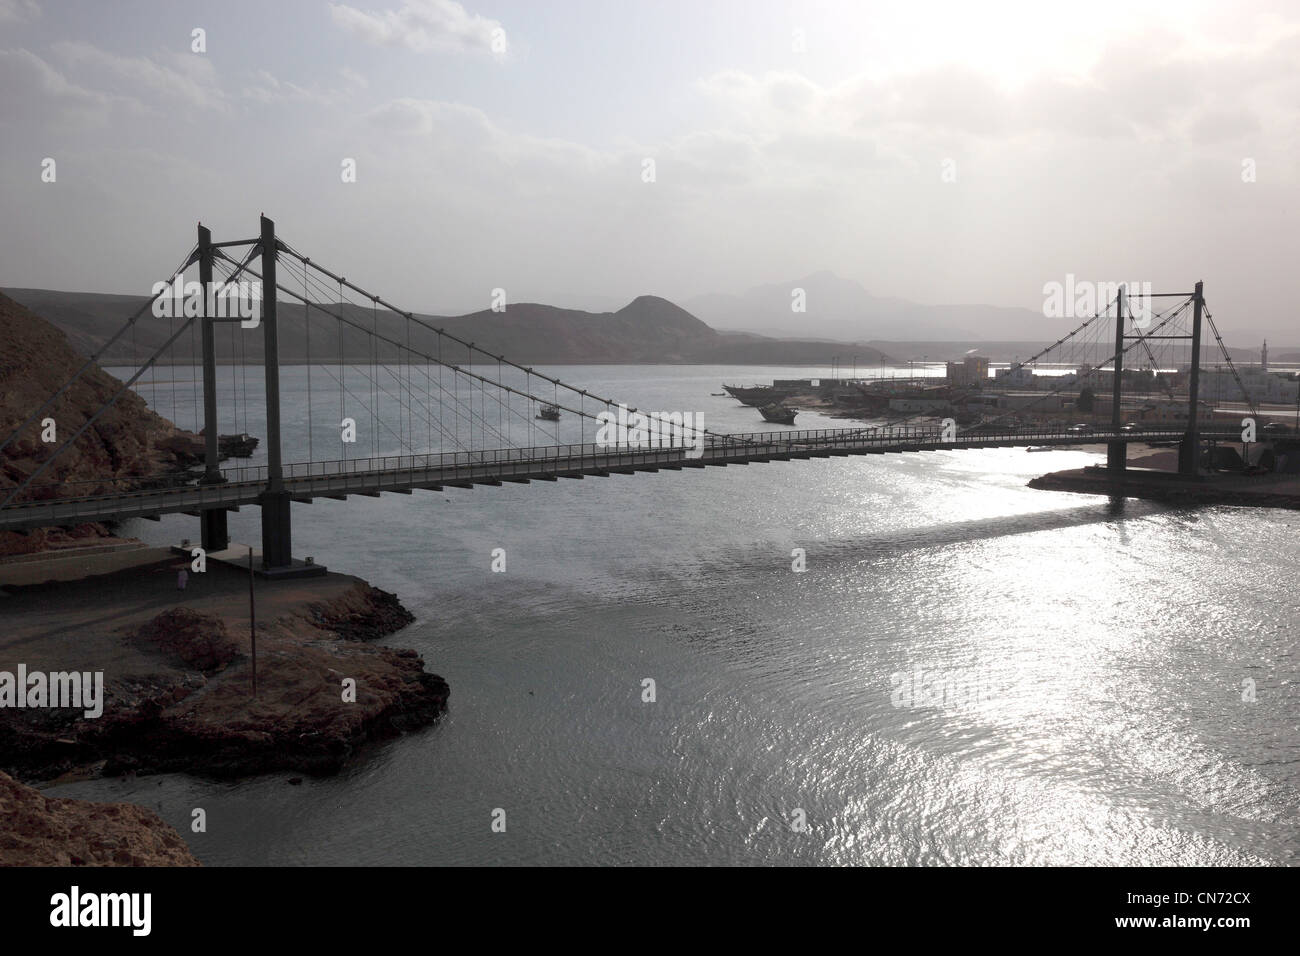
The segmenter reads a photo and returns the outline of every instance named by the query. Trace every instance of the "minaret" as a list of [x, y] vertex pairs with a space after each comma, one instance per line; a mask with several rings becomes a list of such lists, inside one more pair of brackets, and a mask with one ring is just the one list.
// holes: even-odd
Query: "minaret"
[[1267, 342], [1265, 339], [1261, 351], [1261, 370], [1267, 373], [1268, 367], [1268, 353]]

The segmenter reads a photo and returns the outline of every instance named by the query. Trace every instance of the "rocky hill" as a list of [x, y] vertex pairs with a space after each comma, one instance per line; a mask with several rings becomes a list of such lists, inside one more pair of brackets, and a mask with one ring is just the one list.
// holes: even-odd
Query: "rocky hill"
[[[645, 364], [668, 363], [729, 364], [826, 364], [838, 349], [838, 343], [722, 334], [670, 300], [644, 294], [616, 311], [595, 313], [535, 303], [508, 303], [504, 311], [485, 310], [456, 317], [417, 314], [417, 318], [488, 351], [525, 364]], [[51, 320], [83, 354], [95, 353], [143, 302], [145, 297], [13, 288], [5, 293]], [[317, 308], [306, 310], [300, 303], [279, 302], [281, 362], [299, 365], [307, 355], [307, 329], [310, 322], [313, 358], [319, 362], [337, 361], [341, 349], [345, 362], [367, 364], [375, 358], [370, 337]], [[121, 341], [104, 357], [104, 365], [130, 365], [164, 343], [171, 331], [168, 321], [140, 322], [134, 342]], [[406, 319], [381, 309], [349, 304], [341, 310], [347, 320], [399, 343], [408, 343]], [[262, 334], [237, 334], [233, 325], [215, 336], [218, 362], [263, 361]], [[440, 353], [438, 335], [417, 323], [411, 323], [409, 343], [414, 350], [459, 364], [468, 361], [465, 348], [445, 344]], [[864, 365], [893, 361], [872, 347], [858, 348]], [[397, 346], [381, 343], [377, 357], [380, 361], [396, 361]], [[191, 355], [187, 338], [176, 362], [187, 365]]]
[[[129, 390], [36, 480], [41, 484], [79, 482], [88, 494], [110, 489], [110, 479], [135, 479], [191, 468], [200, 460], [201, 442], [197, 435], [181, 430], [147, 408], [144, 400]], [[6, 296], [0, 293], [0, 442], [75, 374], [85, 361], [61, 330]], [[87, 371], [41, 418], [54, 419], [57, 442], [43, 442], [41, 419], [31, 423], [0, 454], [0, 496], [4, 496], [51, 457], [62, 442], [76, 433], [123, 384], [96, 366]], [[0, 532], [0, 554], [40, 550], [50, 532], [39, 531], [27, 534]], [[45, 487], [23, 495], [23, 499], [53, 495], [53, 489]]]

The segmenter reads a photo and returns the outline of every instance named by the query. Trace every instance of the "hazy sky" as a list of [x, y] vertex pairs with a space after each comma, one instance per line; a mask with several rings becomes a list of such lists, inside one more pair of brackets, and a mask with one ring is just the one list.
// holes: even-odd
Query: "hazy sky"
[[[879, 294], [930, 303], [981, 302], [1041, 309], [1044, 283], [1066, 277], [1152, 282], [1156, 290], [1182, 291], [1204, 278], [1212, 308], [1227, 328], [1266, 328], [1294, 340], [1300, 150], [1300, 2], [896, 2], [890, 3], [430, 0], [156, 2], [0, 0], [0, 285], [142, 293], [176, 266], [201, 218], [220, 239], [251, 236], [264, 209], [285, 239], [325, 265], [413, 310], [487, 308], [494, 286], [515, 302], [566, 293], [627, 298], [648, 292], [679, 300], [832, 270]], [[193, 29], [206, 30], [206, 53], [191, 52]], [[344, 158], [356, 160], [357, 182], [341, 182]], [[56, 182], [40, 181], [45, 157], [56, 160]], [[654, 160], [655, 182], [644, 182], [645, 159]]]

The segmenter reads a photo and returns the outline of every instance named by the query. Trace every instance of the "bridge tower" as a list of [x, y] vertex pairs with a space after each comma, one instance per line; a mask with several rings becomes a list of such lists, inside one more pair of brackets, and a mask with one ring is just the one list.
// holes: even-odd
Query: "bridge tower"
[[280, 429], [281, 422], [277, 309], [277, 270], [278, 248], [273, 221], [262, 214], [260, 221], [261, 268], [262, 276], [261, 324], [264, 332], [264, 354], [268, 468], [266, 489], [260, 497], [262, 520], [262, 561], [264, 570], [287, 568], [292, 565], [290, 494], [284, 489]]
[[[203, 292], [201, 339], [204, 407], [205, 471], [200, 483], [209, 484], [221, 483], [225, 480], [219, 469], [219, 454], [215, 351], [215, 298], [212, 294], [213, 250], [210, 231], [200, 223], [198, 227], [198, 256], [200, 281]], [[222, 507], [201, 510], [201, 545], [206, 553], [225, 550], [229, 544], [227, 513]]]
[[[1199, 475], [1199, 379], [1203, 315], [1204, 309], [1203, 281], [1197, 281], [1193, 295], [1193, 318], [1190, 338], [1192, 359], [1189, 371], [1188, 388], [1188, 425], [1179, 449], [1179, 473], [1188, 476]], [[1123, 382], [1123, 358], [1126, 340], [1147, 337], [1140, 334], [1129, 336], [1125, 334], [1126, 291], [1121, 285], [1116, 299], [1114, 379], [1112, 385], [1111, 412], [1111, 429], [1117, 435], [1124, 424], [1121, 406]], [[1126, 470], [1127, 444], [1121, 441], [1109, 441], [1107, 445], [1107, 471], [1119, 477]], [[1163, 338], [1186, 338], [1189, 336], [1177, 335]]]
[[[271, 572], [292, 567], [291, 497], [284, 487], [282, 462], [276, 267], [279, 249], [273, 221], [262, 214], [260, 222], [260, 239], [262, 289], [260, 322], [264, 338], [264, 369], [266, 412], [267, 485], [259, 500], [262, 516], [262, 568]], [[220, 317], [210, 293], [213, 271], [214, 247], [209, 230], [200, 224], [198, 228], [198, 259], [204, 300], [202, 329], [203, 377], [205, 436], [205, 472], [202, 483], [219, 483], [225, 481], [219, 469], [219, 457], [214, 322], [240, 320]], [[225, 550], [229, 545], [226, 509], [214, 508], [201, 511], [201, 544], [207, 552]]]
[[1193, 476], [1199, 474], [1199, 423], [1198, 419], [1199, 401], [1199, 368], [1201, 357], [1202, 318], [1204, 301], [1203, 292], [1203, 281], [1198, 281], [1195, 286], [1191, 353], [1192, 357], [1189, 374], [1188, 426], [1179, 453], [1179, 474]]
[[[1122, 390], [1123, 358], [1125, 346], [1125, 289], [1121, 284], [1116, 299], [1116, 306], [1114, 363], [1112, 393], [1112, 432], [1118, 434], [1123, 422], [1121, 406]], [[1107, 444], [1107, 469], [1113, 475], [1121, 474], [1126, 470], [1127, 452], [1127, 443], [1120, 441], [1112, 441]]]

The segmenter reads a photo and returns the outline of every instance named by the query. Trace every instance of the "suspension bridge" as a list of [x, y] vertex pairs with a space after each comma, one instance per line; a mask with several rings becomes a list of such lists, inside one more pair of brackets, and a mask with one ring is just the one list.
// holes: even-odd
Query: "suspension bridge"
[[[74, 383], [110, 351], [135, 338], [152, 319], [153, 345], [110, 399], [11, 489], [0, 488], [0, 531], [183, 513], [200, 518], [202, 546], [211, 554], [228, 547], [227, 513], [253, 504], [261, 508], [263, 574], [293, 573], [291, 505], [314, 500], [443, 489], [847, 456], [995, 447], [1078, 445], [1082, 439], [1061, 424], [1022, 424], [1025, 418], [1081, 384], [1074, 377], [1011, 411], [964, 428], [902, 421], [888, 426], [720, 434], [673, 417], [645, 414], [638, 441], [611, 442], [600, 433], [617, 412], [639, 414], [632, 408], [477, 346], [330, 271], [276, 236], [274, 223], [263, 215], [257, 237], [215, 243], [205, 226], [177, 270], [76, 373], [5, 437], [0, 450], [33, 433]], [[1206, 322], [1227, 357], [1198, 281], [1193, 292], [1157, 295], [1174, 303], [1137, 321], [1123, 290], [1074, 330], [1012, 370], [1073, 363], [1111, 378], [1111, 424], [1091, 430], [1085, 440], [1108, 445], [1107, 468], [1123, 473], [1130, 443], [1180, 443], [1179, 473], [1197, 475], [1202, 441], [1239, 441], [1240, 430], [1201, 426], [1197, 412], [1202, 327]], [[152, 368], [182, 356], [186, 334], [193, 364], [190, 410], [205, 443], [202, 475], [116, 476], [80, 483], [57, 478], [60, 456]], [[1189, 357], [1185, 423], [1124, 423], [1124, 386], [1169, 367], [1178, 342]], [[265, 464], [223, 467], [219, 451], [219, 426], [248, 417], [250, 405], [265, 421]], [[306, 410], [286, 433], [281, 397], [282, 339], [292, 333], [290, 364], [306, 367]], [[186, 271], [198, 267], [198, 306], [166, 311], [165, 339], [155, 304], [182, 285]], [[261, 291], [256, 322], [220, 296], [249, 280]], [[263, 369], [261, 394], [248, 397], [247, 368], [259, 358]], [[229, 326], [230, 348], [218, 364], [220, 327]], [[569, 416], [562, 422], [538, 416], [547, 406]], [[181, 425], [173, 373], [173, 422]], [[298, 459], [285, 461], [286, 443]]]

